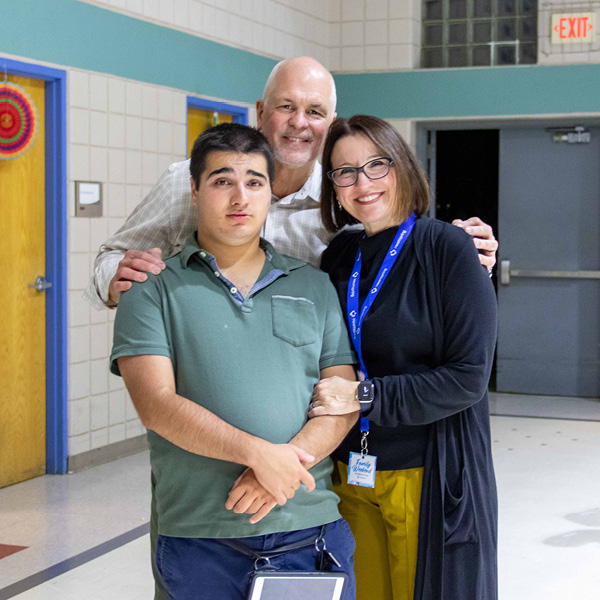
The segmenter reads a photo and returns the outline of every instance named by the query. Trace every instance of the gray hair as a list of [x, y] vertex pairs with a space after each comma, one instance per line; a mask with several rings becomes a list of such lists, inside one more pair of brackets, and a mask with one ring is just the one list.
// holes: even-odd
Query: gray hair
[[[269, 75], [263, 91], [263, 99], [266, 103], [271, 93], [274, 81], [277, 73], [282, 66], [298, 58], [298, 57], [281, 60], [275, 65]], [[335, 82], [330, 72], [322, 65], [315, 60], [315, 62], [321, 66], [325, 72], [326, 72], [330, 75], [331, 91], [330, 100], [332, 108], [332, 112], [336, 111], [337, 98]]]

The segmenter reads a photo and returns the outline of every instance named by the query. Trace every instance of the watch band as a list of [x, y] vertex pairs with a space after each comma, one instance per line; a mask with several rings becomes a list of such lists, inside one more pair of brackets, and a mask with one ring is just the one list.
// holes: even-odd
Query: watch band
[[372, 381], [368, 380], [364, 380], [359, 383], [356, 390], [356, 399], [359, 403], [361, 408], [361, 413], [363, 414], [371, 408], [373, 402], [374, 396], [374, 387]]

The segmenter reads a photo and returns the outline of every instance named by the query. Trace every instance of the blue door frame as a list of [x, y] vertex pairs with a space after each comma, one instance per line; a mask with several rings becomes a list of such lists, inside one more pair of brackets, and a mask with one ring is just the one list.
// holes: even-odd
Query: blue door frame
[[46, 198], [45, 222], [46, 240], [46, 268], [45, 276], [53, 285], [46, 292], [46, 474], [65, 474], [67, 467], [68, 439], [67, 434], [67, 221], [66, 126], [66, 71], [59, 70], [0, 57], [0, 69], [11, 74], [45, 80], [46, 168], [45, 176]]
[[207, 100], [191, 96], [187, 96], [187, 109], [194, 109], [207, 110], [224, 114], [231, 114], [233, 123], [239, 123], [244, 125], [248, 125], [249, 120], [247, 108], [222, 102]]

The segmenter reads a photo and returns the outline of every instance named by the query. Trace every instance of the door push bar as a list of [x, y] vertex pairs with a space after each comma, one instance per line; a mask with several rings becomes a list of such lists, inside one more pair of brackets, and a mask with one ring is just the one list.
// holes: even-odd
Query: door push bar
[[545, 270], [521, 269], [510, 269], [510, 260], [505, 259], [500, 261], [500, 283], [503, 285], [509, 285], [512, 277], [527, 278], [576, 279], [600, 279], [600, 271], [585, 270], [579, 271]]

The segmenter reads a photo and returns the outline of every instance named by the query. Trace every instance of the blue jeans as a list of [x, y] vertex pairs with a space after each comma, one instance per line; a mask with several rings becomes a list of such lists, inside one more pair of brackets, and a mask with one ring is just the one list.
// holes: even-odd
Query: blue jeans
[[[248, 594], [250, 577], [255, 570], [254, 559], [213, 539], [207, 538], [180, 538], [160, 535], [158, 539], [156, 561], [157, 566], [171, 600], [245, 600]], [[343, 600], [355, 600], [355, 587], [353, 555], [355, 547], [354, 538], [348, 525], [342, 518], [327, 525], [325, 536], [327, 548], [339, 562], [342, 567], [332, 566], [332, 571], [344, 571], [349, 578]], [[270, 550], [300, 541], [312, 535], [317, 536], [321, 530], [321, 526], [313, 528], [238, 539], [247, 546], [257, 552]], [[270, 565], [281, 571], [314, 571], [318, 554], [314, 545], [291, 551], [270, 560]]]

